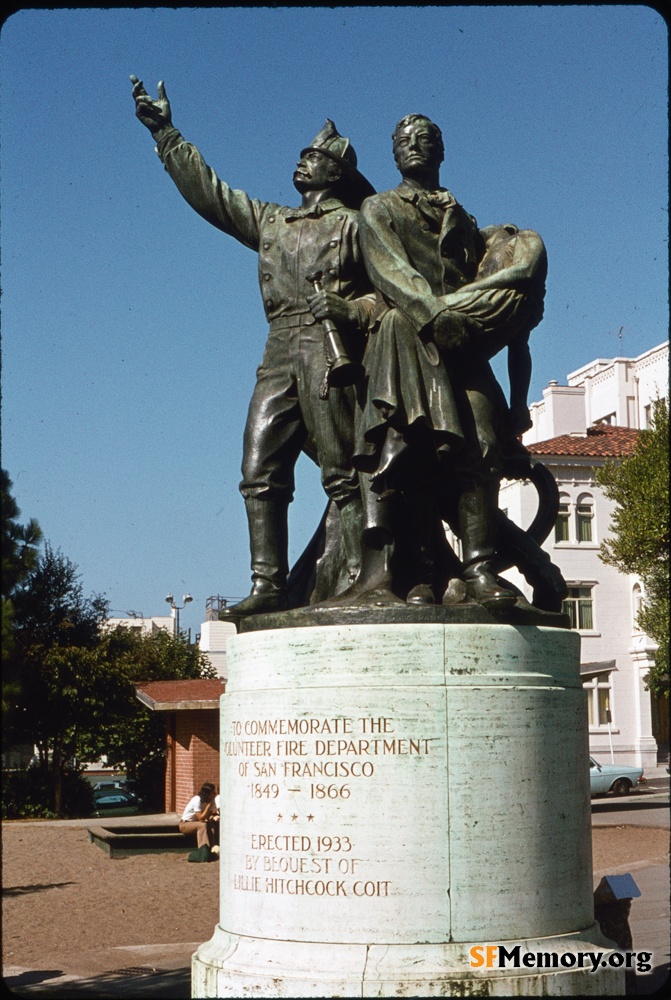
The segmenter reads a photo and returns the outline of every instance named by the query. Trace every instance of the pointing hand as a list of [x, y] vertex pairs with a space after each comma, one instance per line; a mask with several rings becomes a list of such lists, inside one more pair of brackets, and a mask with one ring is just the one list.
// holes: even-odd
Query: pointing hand
[[153, 134], [163, 128], [172, 124], [170, 104], [167, 97], [163, 81], [158, 82], [158, 99], [154, 100], [147, 94], [142, 81], [132, 74], [129, 78], [133, 84], [133, 96], [136, 106], [136, 116]]

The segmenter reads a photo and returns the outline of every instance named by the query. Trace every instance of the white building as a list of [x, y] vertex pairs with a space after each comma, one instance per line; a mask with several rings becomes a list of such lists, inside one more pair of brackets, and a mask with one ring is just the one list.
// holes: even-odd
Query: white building
[[104, 622], [106, 627], [112, 629], [118, 627], [122, 627], [142, 635], [150, 635], [162, 630], [174, 633], [174, 620], [171, 614], [164, 616], [154, 616], [146, 618], [137, 616], [122, 618], [113, 617]]
[[[226, 645], [228, 638], [236, 633], [235, 625], [231, 622], [218, 621], [218, 611], [227, 605], [226, 599], [216, 596], [207, 598], [205, 620], [201, 625], [201, 631], [196, 637], [196, 643], [215, 669], [217, 676], [225, 680], [227, 676], [226, 663]], [[174, 634], [176, 626], [174, 612], [170, 615], [146, 617], [133, 616], [124, 618], [118, 617], [107, 619], [104, 626], [108, 628], [122, 627], [143, 635], [150, 635], [162, 630]]]
[[582, 367], [568, 376], [566, 386], [552, 381], [543, 392], [543, 400], [529, 405], [534, 427], [524, 435], [523, 441], [526, 446], [566, 434], [584, 434], [587, 428], [596, 423], [644, 430], [650, 426], [651, 408], [654, 400], [668, 398], [669, 373], [668, 341], [635, 358], [598, 359]]
[[[225, 680], [227, 676], [226, 663], [226, 644], [229, 637], [236, 634], [235, 624], [218, 620], [219, 610], [226, 606], [227, 600], [217, 595], [209, 598], [206, 603], [205, 621], [200, 625], [201, 631], [196, 637], [196, 643], [215, 669], [217, 676]], [[146, 617], [133, 616], [129, 617], [114, 617], [106, 620], [105, 627], [110, 629], [122, 627], [143, 635], [152, 635], [162, 630], [174, 634], [176, 627], [174, 612], [170, 615]]]
[[233, 622], [218, 621], [219, 611], [227, 605], [228, 600], [217, 595], [208, 598], [206, 602], [206, 619], [201, 626], [201, 631], [197, 638], [198, 645], [201, 651], [205, 653], [216, 671], [218, 677], [227, 680], [226, 652], [226, 645], [229, 638], [236, 633], [236, 628]]
[[[669, 748], [668, 702], [660, 703], [645, 690], [644, 679], [653, 662], [654, 642], [636, 626], [636, 614], [644, 595], [641, 580], [634, 576], [622, 574], [599, 559], [600, 542], [609, 535], [614, 505], [595, 483], [595, 469], [610, 461], [621, 459], [632, 453], [638, 430], [648, 428], [655, 399], [668, 399], [668, 341], [634, 359], [599, 359], [568, 375], [566, 386], [553, 382], [543, 391], [543, 400], [530, 406], [534, 426], [523, 438], [531, 454], [551, 470], [558, 484], [561, 504], [557, 524], [543, 546], [564, 575], [570, 591], [565, 606], [581, 636], [581, 671], [589, 697], [590, 749], [597, 758], [653, 768], [659, 756], [665, 758]], [[503, 481], [499, 504], [516, 523], [528, 527], [536, 511], [536, 491], [530, 483]], [[519, 572], [512, 570], [505, 575], [531, 598], [530, 589]]]

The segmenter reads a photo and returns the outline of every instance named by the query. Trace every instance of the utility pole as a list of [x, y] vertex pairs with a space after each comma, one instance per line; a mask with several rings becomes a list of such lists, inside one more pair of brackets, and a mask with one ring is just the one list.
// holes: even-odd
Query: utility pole
[[174, 601], [173, 595], [170, 593], [165, 598], [166, 602], [170, 604], [174, 618], [174, 633], [175, 637], [180, 636], [180, 620], [179, 615], [186, 605], [193, 600], [192, 596], [188, 593], [183, 596], [183, 606], [178, 606]]

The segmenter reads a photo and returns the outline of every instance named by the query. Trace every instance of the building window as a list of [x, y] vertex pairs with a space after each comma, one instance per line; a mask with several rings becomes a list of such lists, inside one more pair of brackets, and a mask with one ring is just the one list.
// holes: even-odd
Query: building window
[[562, 542], [569, 541], [569, 504], [566, 502], [560, 502], [555, 527], [555, 542]]
[[589, 543], [594, 541], [593, 521], [594, 519], [594, 509], [591, 497], [585, 496], [579, 498], [576, 508], [576, 536], [578, 543]]
[[644, 406], [644, 429], [650, 429], [655, 415], [659, 407], [667, 403], [666, 397], [656, 398], [653, 402]]
[[592, 586], [568, 586], [568, 597], [563, 601], [562, 611], [569, 616], [570, 628], [575, 629], [589, 631], [593, 630], [594, 626]]
[[608, 724], [608, 714], [610, 710], [610, 695], [611, 691], [610, 674], [602, 673], [584, 679], [583, 688], [588, 692], [588, 718], [590, 727], [604, 726]]
[[632, 592], [633, 630], [637, 632], [641, 631], [638, 619], [643, 606], [643, 598], [641, 586], [638, 583], [634, 585]]

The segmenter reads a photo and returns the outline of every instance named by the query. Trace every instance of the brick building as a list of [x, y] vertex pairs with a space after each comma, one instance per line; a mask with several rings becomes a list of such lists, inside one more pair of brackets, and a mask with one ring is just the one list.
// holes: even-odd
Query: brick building
[[136, 687], [136, 697], [151, 710], [165, 713], [167, 748], [165, 784], [165, 811], [180, 813], [205, 780], [219, 785], [219, 701], [225, 690], [224, 678], [200, 679], [149, 682]]
[[219, 622], [218, 612], [226, 605], [226, 600], [218, 595], [207, 599], [205, 617], [197, 640], [200, 650], [205, 653], [218, 674], [216, 678], [148, 682], [136, 686], [136, 697], [150, 710], [164, 713], [166, 721], [166, 742], [165, 811], [180, 813], [205, 780], [219, 785], [219, 699], [224, 692], [227, 674], [226, 661], [226, 641], [236, 630], [232, 622]]

